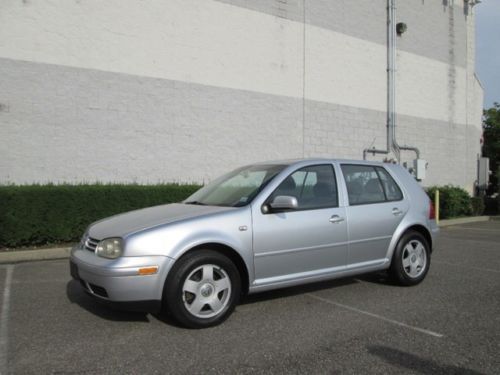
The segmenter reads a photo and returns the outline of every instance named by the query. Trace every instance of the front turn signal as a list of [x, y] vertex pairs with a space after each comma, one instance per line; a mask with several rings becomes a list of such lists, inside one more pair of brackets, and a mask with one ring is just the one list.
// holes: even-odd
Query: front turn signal
[[153, 266], [151, 267], [139, 268], [138, 273], [138, 275], [152, 275], [157, 273], [159, 268], [158, 266]]

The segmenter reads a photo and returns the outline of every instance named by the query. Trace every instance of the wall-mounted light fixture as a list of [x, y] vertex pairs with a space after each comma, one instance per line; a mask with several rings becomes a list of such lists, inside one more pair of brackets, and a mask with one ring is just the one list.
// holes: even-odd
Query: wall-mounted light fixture
[[480, 1], [482, 0], [464, 0], [464, 1], [468, 6], [472, 7], [482, 2]]
[[401, 36], [405, 31], [406, 33], [407, 28], [407, 24], [402, 22], [400, 22], [396, 24], [396, 32], [398, 36]]

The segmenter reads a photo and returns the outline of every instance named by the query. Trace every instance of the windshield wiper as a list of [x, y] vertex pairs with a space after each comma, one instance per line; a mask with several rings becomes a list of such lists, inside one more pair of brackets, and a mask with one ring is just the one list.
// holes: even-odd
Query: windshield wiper
[[197, 201], [188, 201], [190, 202], [185, 202], [185, 204], [200, 205], [205, 205], [204, 203]]

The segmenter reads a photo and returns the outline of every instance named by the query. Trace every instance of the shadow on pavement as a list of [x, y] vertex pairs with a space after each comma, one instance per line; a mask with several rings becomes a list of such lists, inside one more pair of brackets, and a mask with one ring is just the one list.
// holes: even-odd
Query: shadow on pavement
[[67, 297], [71, 303], [75, 303], [89, 312], [101, 318], [112, 321], [124, 321], [145, 322], [149, 322], [148, 314], [140, 312], [133, 312], [120, 310], [104, 304], [98, 300], [87, 295], [79, 283], [74, 280], [72, 280], [67, 283], [66, 290]]
[[344, 279], [338, 279], [314, 283], [291, 287], [253, 294], [244, 297], [240, 303], [241, 305], [248, 304], [257, 303], [262, 301], [271, 300], [290, 297], [294, 296], [328, 289], [332, 289], [358, 283], [358, 281], [352, 278], [346, 278]]
[[393, 365], [414, 371], [424, 374], [450, 374], [473, 375], [482, 375], [482, 373], [455, 365], [449, 365], [441, 364], [433, 360], [421, 358], [413, 354], [385, 346], [377, 345], [373, 345], [367, 347], [369, 353], [376, 356]]
[[[243, 297], [239, 304], [243, 305], [257, 303], [268, 300], [272, 300], [291, 297], [303, 294], [312, 293], [323, 290], [338, 288], [359, 283], [359, 280], [385, 285], [392, 286], [396, 285], [383, 273], [369, 274], [356, 278], [343, 278], [279, 289], [248, 295]], [[149, 322], [148, 313], [127, 311], [99, 300], [88, 295], [77, 281], [72, 280], [67, 283], [66, 292], [68, 298], [71, 303], [75, 303], [89, 312], [103, 319], [114, 321], [126, 321]], [[150, 314], [158, 320], [173, 326], [179, 326], [175, 321], [164, 312]]]
[[365, 282], [374, 283], [379, 285], [395, 287], [400, 287], [402, 286], [395, 281], [389, 276], [388, 272], [376, 272], [378, 273], [373, 273], [362, 275], [361, 275], [357, 278]]
[[79, 282], [74, 280], [72, 280], [67, 283], [66, 292], [69, 301], [78, 305], [82, 308], [100, 318], [112, 321], [118, 321], [139, 322], [150, 323], [149, 315], [151, 315], [158, 320], [171, 326], [180, 327], [178, 323], [174, 321], [171, 317], [167, 315], [164, 311], [156, 313], [151, 313], [128, 311], [102, 302], [97, 299], [90, 296], [83, 290]]

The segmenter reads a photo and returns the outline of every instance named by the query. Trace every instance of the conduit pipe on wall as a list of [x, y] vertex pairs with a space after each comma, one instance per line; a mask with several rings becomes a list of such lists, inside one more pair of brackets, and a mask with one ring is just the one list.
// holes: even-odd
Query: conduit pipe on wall
[[420, 150], [416, 147], [404, 145], [400, 146], [396, 139], [396, 85], [395, 87], [396, 59], [396, 0], [387, 0], [387, 140], [386, 149], [381, 149], [369, 148], [363, 150], [363, 159], [366, 159], [367, 153], [378, 154], [388, 154], [393, 152], [399, 164], [400, 160], [400, 150], [412, 151], [416, 153], [418, 160], [420, 157]]

